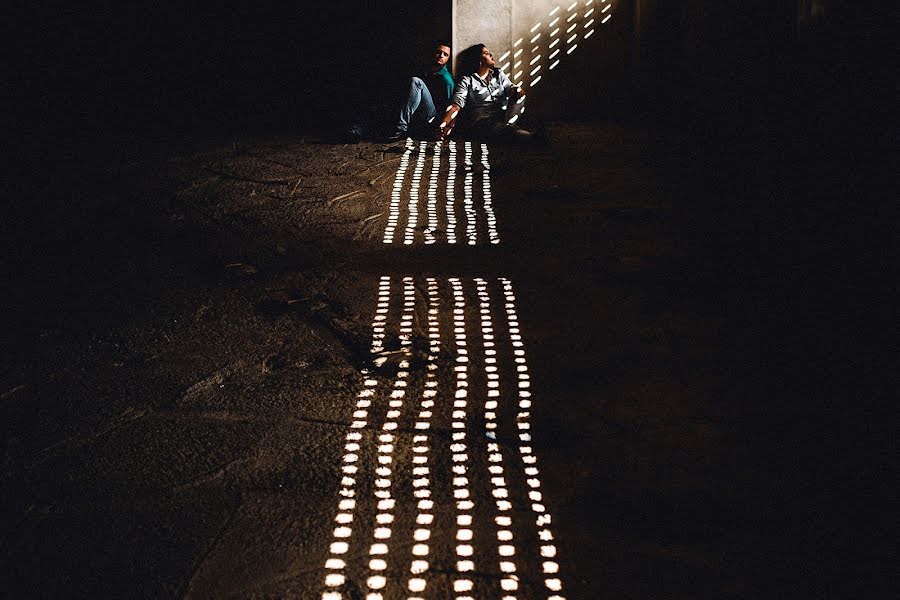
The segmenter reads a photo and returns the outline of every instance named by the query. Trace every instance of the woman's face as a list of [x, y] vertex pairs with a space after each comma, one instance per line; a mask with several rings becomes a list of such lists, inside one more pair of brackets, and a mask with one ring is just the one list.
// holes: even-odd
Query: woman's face
[[493, 55], [487, 47], [482, 49], [480, 60], [480, 65], [482, 68], [487, 67], [491, 68], [495, 66], [495, 61]]

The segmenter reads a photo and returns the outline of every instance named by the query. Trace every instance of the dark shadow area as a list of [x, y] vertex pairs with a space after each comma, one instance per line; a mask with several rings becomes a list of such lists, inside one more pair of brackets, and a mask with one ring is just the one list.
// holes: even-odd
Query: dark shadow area
[[769, 575], [769, 594], [794, 593], [841, 597], [863, 589], [874, 595], [888, 586], [882, 552], [888, 543], [879, 524], [888, 494], [882, 479], [891, 442], [881, 418], [886, 408], [889, 361], [884, 353], [888, 304], [897, 287], [885, 280], [893, 219], [886, 221], [884, 152], [886, 108], [878, 59], [884, 38], [878, 10], [845, 2], [710, 3], [657, 3], [657, 16], [644, 36], [641, 113], [663, 131], [658, 158], [668, 173], [668, 185], [685, 204], [682, 243], [692, 257], [682, 285], [694, 291], [697, 302], [728, 318], [726, 336], [734, 340], [725, 362], [734, 402], [731, 423], [746, 445], [746, 518], [765, 550], [753, 568]]

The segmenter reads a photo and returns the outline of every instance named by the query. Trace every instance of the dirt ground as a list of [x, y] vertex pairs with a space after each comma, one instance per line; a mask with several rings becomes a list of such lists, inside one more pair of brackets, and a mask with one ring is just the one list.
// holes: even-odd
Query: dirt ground
[[[73, 199], [81, 211], [59, 211], [80, 251], [58, 255], [50, 248], [42, 260], [56, 267], [44, 278], [35, 278], [22, 297], [48, 286], [59, 291], [23, 316], [6, 351], [17, 358], [2, 373], [4, 589], [19, 597], [319, 598], [340, 480], [340, 453], [364, 370], [372, 368], [369, 343], [379, 277], [506, 278], [514, 282], [536, 395], [533, 430], [546, 501], [553, 513], [567, 598], [756, 598], [762, 586], [756, 572], [766, 546], [754, 526], [761, 502], [746, 471], [730, 399], [724, 391], [722, 312], [715, 297], [698, 296], [679, 236], [688, 210], [671, 197], [646, 133], [618, 125], [554, 123], [545, 146], [493, 148], [491, 177], [502, 244], [392, 246], [381, 243], [402, 147], [370, 143], [332, 144], [296, 136], [245, 138], [210, 149], [110, 167]], [[539, 597], [540, 575], [522, 572], [522, 597]], [[363, 579], [348, 583], [347, 597], [362, 598]]]

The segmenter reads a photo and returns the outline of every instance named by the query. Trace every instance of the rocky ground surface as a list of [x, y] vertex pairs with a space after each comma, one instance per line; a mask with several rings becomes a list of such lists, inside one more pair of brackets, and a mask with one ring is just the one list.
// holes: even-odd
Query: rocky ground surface
[[[319, 598], [341, 481], [340, 456], [364, 369], [373, 369], [369, 346], [379, 278], [414, 276], [421, 295], [423, 278], [507, 278], [514, 283], [535, 395], [532, 428], [546, 505], [553, 514], [564, 593], [569, 598], [701, 598], [754, 597], [749, 556], [760, 552], [743, 510], [755, 493], [742, 475], [742, 456], [724, 385], [722, 313], [715, 300], [698, 294], [680, 240], [688, 209], [672, 197], [646, 133], [616, 125], [554, 124], [544, 146], [493, 148], [491, 176], [501, 244], [392, 246], [381, 243], [402, 146], [329, 144], [297, 136], [245, 138], [204, 151], [115, 166], [85, 182], [56, 217], [68, 234], [65, 254], [49, 248], [20, 295], [46, 298], [18, 319], [5, 349], [11, 360], [2, 373], [3, 549], [7, 590], [21, 597]], [[522, 597], [546, 597], [539, 574], [520, 571]], [[352, 571], [346, 597], [363, 598], [366, 582]], [[436, 591], [451, 593], [439, 576]]]

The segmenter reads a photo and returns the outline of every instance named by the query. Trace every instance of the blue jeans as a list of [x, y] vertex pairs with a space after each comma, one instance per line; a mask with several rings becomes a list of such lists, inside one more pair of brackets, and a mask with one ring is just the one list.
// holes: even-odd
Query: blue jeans
[[406, 103], [401, 110], [397, 126], [398, 132], [407, 132], [414, 120], [419, 125], [423, 125], [436, 116], [436, 109], [430, 92], [427, 86], [423, 80], [417, 77], [413, 77], [410, 81], [410, 88]]

